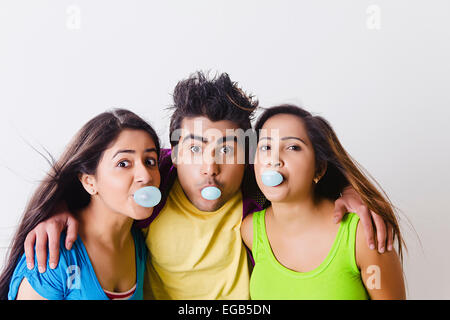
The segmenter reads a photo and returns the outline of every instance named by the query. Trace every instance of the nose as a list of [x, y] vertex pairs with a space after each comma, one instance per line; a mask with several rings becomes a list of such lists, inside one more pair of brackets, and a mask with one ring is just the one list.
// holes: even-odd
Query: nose
[[135, 181], [144, 185], [148, 185], [152, 183], [154, 179], [151, 173], [151, 169], [150, 169], [142, 163], [139, 163], [139, 164], [135, 166]]
[[279, 153], [273, 152], [269, 158], [267, 165], [268, 166], [276, 168], [279, 168], [284, 166], [284, 163], [282, 159], [281, 158]]
[[270, 166], [276, 168], [280, 168], [284, 166], [284, 164], [282, 160], [278, 160], [274, 161], [270, 161], [268, 164], [268, 166]]
[[201, 169], [201, 173], [202, 175], [211, 176], [216, 176], [219, 174], [220, 170], [219, 165], [216, 163], [214, 155], [207, 156], [205, 152], [202, 161]]

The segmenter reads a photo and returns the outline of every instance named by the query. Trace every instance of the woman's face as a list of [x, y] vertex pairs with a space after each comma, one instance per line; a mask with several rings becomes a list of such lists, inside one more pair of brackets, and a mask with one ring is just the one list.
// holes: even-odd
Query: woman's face
[[[266, 121], [261, 130], [256, 154], [254, 167], [257, 182], [259, 187], [269, 201], [274, 202], [286, 202], [297, 201], [313, 195], [313, 180], [315, 177], [315, 156], [313, 147], [309, 139], [302, 119], [294, 115], [288, 114], [277, 114]], [[274, 170], [279, 172], [284, 178], [282, 183], [274, 187], [267, 186], [262, 183], [261, 174], [268, 170]]]
[[118, 137], [110, 147], [106, 149], [100, 161], [95, 175], [83, 175], [81, 179], [86, 190], [92, 195], [91, 201], [96, 201], [100, 208], [124, 215], [137, 220], [144, 219], [150, 216], [153, 212], [153, 208], [145, 208], [135, 203], [133, 196], [136, 191], [141, 188], [147, 186], [152, 186], [159, 187], [160, 183], [160, 175], [158, 167], [158, 159], [155, 144], [152, 138], [146, 131], [142, 130], [125, 129], [120, 133]]

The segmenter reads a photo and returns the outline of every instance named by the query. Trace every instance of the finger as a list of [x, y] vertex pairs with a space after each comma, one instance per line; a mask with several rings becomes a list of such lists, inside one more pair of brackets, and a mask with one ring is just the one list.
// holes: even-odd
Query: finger
[[42, 232], [37, 232], [36, 235], [36, 254], [38, 265], [38, 269], [40, 273], [42, 273], [46, 271], [47, 253], [47, 235], [46, 231], [42, 230]]
[[65, 245], [67, 250], [70, 250], [73, 244], [76, 240], [77, 238], [78, 226], [78, 222], [74, 217], [70, 216], [67, 221], [67, 225], [66, 238]]
[[346, 204], [345, 206], [345, 201], [341, 198], [340, 198], [335, 201], [334, 220], [334, 221], [336, 224], [340, 222], [343, 218], [347, 211]]
[[377, 235], [378, 249], [379, 253], [384, 253], [386, 248], [387, 230], [385, 222], [383, 218], [377, 214], [372, 211], [371, 210], [371, 214], [376, 227]]
[[360, 218], [361, 224], [362, 224], [365, 231], [366, 239], [368, 245], [371, 250], [375, 250], [374, 231], [372, 221], [372, 217], [369, 212], [368, 208], [364, 205], [363, 205], [361, 206], [360, 206], [357, 213]]
[[60, 237], [61, 231], [62, 231], [58, 224], [54, 223], [51, 223], [48, 227], [47, 232], [48, 236], [49, 258], [49, 265], [51, 269], [55, 269], [59, 261], [59, 257]]
[[36, 235], [34, 231], [31, 231], [26, 237], [26, 238], [24, 242], [24, 250], [26, 258], [27, 268], [31, 271], [34, 267], [34, 259], [35, 261], [34, 254], [34, 246], [36, 239]]
[[388, 247], [387, 245], [388, 251], [392, 251], [393, 249], [394, 239], [394, 235], [393, 228], [389, 223], [388, 226]]

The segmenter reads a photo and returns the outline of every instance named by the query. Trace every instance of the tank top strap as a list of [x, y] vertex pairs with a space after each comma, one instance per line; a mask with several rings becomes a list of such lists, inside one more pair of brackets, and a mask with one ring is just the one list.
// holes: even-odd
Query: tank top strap
[[338, 255], [342, 260], [339, 262], [350, 268], [354, 272], [359, 274], [359, 270], [357, 266], [356, 259], [356, 234], [359, 220], [359, 216], [354, 213], [347, 213], [344, 217], [341, 222], [342, 233], [340, 243], [338, 250]]
[[256, 264], [261, 258], [264, 253], [265, 237], [265, 215], [266, 209], [253, 213], [252, 219], [253, 221], [253, 233], [252, 254]]

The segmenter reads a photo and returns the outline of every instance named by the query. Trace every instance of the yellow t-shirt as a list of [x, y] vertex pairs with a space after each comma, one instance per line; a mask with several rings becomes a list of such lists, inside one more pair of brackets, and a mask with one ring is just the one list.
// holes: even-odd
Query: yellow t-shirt
[[166, 203], [163, 209], [151, 224], [146, 237], [146, 242], [150, 252], [147, 268], [146, 284], [144, 291], [145, 298], [156, 299], [175, 299], [179, 300], [204, 299], [249, 299], [249, 267], [247, 253], [241, 239], [240, 230], [243, 211], [242, 195], [240, 191], [216, 212], [207, 212], [199, 211], [186, 197], [177, 178], [170, 192]]

